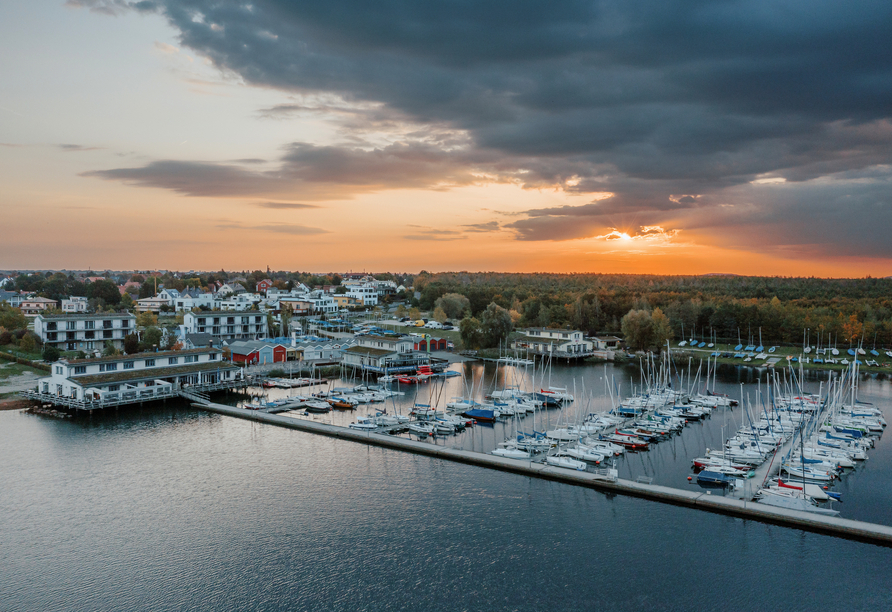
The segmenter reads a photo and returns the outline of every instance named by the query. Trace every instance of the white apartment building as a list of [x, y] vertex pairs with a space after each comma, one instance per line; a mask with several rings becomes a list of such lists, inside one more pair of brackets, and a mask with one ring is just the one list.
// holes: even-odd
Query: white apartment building
[[136, 316], [130, 313], [116, 313], [112, 314], [96, 313], [92, 314], [80, 313], [50, 315], [38, 314], [34, 321], [34, 331], [46, 345], [68, 351], [79, 350], [83, 351], [102, 350], [108, 341], [116, 348], [122, 350], [124, 337], [136, 331]]
[[378, 292], [376, 286], [369, 284], [365, 284], [361, 285], [348, 285], [346, 295], [356, 299], [366, 306], [373, 306], [378, 304]]
[[268, 337], [267, 314], [254, 310], [245, 311], [203, 311], [196, 313], [190, 312], [184, 313], [184, 323], [180, 327], [180, 335], [196, 333], [209, 333], [216, 339], [228, 343], [235, 340], [255, 340]]

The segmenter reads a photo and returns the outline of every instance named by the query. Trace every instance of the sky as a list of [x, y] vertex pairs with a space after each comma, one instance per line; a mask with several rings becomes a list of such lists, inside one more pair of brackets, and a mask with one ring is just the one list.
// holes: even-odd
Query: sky
[[277, 269], [319, 271], [491, 271], [842, 276], [892, 276], [892, 52], [892, 3], [873, 1], [640, 0], [538, 1], [310, 0], [0, 0], [0, 269]]

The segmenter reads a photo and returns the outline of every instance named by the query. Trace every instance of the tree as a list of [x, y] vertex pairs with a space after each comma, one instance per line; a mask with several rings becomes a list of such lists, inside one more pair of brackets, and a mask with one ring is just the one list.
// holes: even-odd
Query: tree
[[348, 291], [346, 286], [337, 286], [334, 291], [334, 294], [341, 295], [345, 295]]
[[36, 335], [32, 332], [28, 332], [23, 335], [19, 344], [20, 349], [26, 352], [35, 352], [38, 347], [38, 342], [39, 340]]
[[484, 311], [481, 318], [481, 329], [483, 336], [483, 342], [486, 347], [496, 347], [506, 342], [509, 335], [513, 328], [513, 323], [509, 312], [504, 308], [492, 301]]
[[101, 299], [104, 304], [111, 305], [117, 305], [121, 300], [121, 294], [116, 284], [109, 280], [100, 280], [90, 284], [88, 291], [89, 295], [88, 297]]
[[135, 304], [132, 298], [129, 293], [124, 293], [119, 304], [121, 308], [129, 310], [133, 309]]
[[622, 318], [621, 325], [626, 345], [636, 350], [641, 350], [651, 345], [653, 341], [653, 320], [650, 313], [645, 310], [631, 310]]
[[413, 320], [418, 320], [421, 318], [421, 314], [420, 310], [416, 307], [412, 307], [409, 311], [409, 318]]
[[123, 341], [124, 351], [125, 353], [130, 354], [137, 353], [139, 350], [139, 339], [137, 334], [130, 334], [125, 336]]
[[448, 318], [452, 319], [461, 317], [464, 312], [470, 309], [470, 300], [462, 294], [454, 293], [447, 293], [436, 299], [434, 306], [436, 308], [441, 308], [445, 313]]
[[433, 318], [440, 323], [444, 322], [449, 319], [446, 314], [442, 308], [438, 307], [434, 309]]
[[665, 346], [667, 341], [672, 339], [674, 335], [670, 326], [668, 318], [658, 307], [651, 313], [652, 327], [652, 340], [655, 345], [661, 347]]
[[474, 317], [467, 316], [459, 323], [459, 329], [463, 345], [465, 349], [476, 349], [481, 347], [483, 339], [483, 334], [481, 330], [480, 321]]
[[154, 279], [150, 278], [145, 281], [141, 286], [138, 294], [140, 299], [151, 297], [155, 296], [155, 287], [156, 285]]
[[57, 361], [61, 355], [60, 351], [56, 348], [47, 344], [42, 351], [42, 359], [47, 362], [50, 363]]
[[0, 304], [0, 327], [10, 330], [25, 329], [28, 325], [28, 319], [24, 316], [19, 308], [14, 308], [4, 302]]
[[150, 311], [146, 311], [141, 313], [137, 315], [136, 320], [137, 325], [143, 327], [149, 327], [157, 325], [157, 317], [154, 313]]
[[142, 339], [139, 344], [139, 350], [144, 351], [149, 351], [161, 345], [162, 331], [158, 328], [153, 326], [147, 328], [142, 334]]
[[102, 355], [107, 357], [112, 356], [120, 355], [120, 352], [114, 345], [111, 341], [106, 341], [105, 346], [102, 352]]
[[396, 309], [395, 313], [396, 317], [401, 318], [405, 317], [407, 312], [407, 310], [403, 304], [399, 304]]

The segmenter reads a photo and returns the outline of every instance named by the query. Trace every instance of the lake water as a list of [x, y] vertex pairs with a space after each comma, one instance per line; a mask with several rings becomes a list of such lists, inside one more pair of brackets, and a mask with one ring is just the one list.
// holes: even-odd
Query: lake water
[[[417, 456], [196, 411], [182, 402], [113, 412], [86, 418], [59, 420], [12, 412], [0, 413], [0, 446], [6, 460], [0, 474], [0, 611], [170, 610], [735, 610], [892, 609], [892, 550], [789, 529]], [[721, 437], [721, 413], [648, 452], [624, 458], [623, 475], [654, 474], [658, 482], [684, 488], [691, 458]], [[844, 516], [889, 524], [890, 459], [887, 440], [880, 440], [866, 464], [842, 482]], [[485, 449], [504, 438], [504, 424], [436, 442]], [[595, 392], [604, 368], [570, 367], [553, 370], [552, 385], [584, 377]], [[890, 403], [890, 382], [867, 380], [861, 385], [862, 400]], [[612, 367], [607, 374], [629, 386], [636, 373]], [[720, 384], [741, 393], [732, 369]], [[460, 395], [461, 379], [451, 379], [445, 392]]]

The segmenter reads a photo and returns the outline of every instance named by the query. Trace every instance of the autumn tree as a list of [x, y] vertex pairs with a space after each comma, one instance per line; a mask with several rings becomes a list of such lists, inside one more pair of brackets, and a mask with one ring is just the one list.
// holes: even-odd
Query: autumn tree
[[513, 323], [509, 311], [494, 302], [489, 304], [483, 313], [481, 318], [480, 325], [483, 336], [483, 341], [486, 347], [496, 347], [503, 343], [507, 342], [508, 337], [513, 328]]
[[470, 309], [470, 300], [462, 294], [454, 293], [447, 293], [437, 299], [434, 304], [435, 308], [441, 308], [446, 315], [446, 318], [452, 319], [461, 317], [464, 312]]
[[476, 349], [481, 347], [483, 338], [480, 321], [473, 317], [467, 316], [459, 323], [459, 329], [463, 345], [465, 349]]
[[650, 313], [645, 310], [631, 310], [622, 318], [621, 325], [622, 331], [626, 345], [635, 350], [640, 350], [646, 348], [652, 344], [653, 340], [653, 320]]

